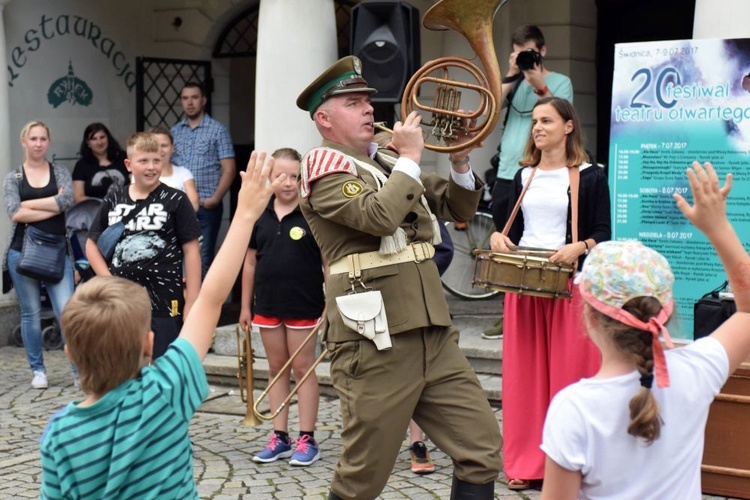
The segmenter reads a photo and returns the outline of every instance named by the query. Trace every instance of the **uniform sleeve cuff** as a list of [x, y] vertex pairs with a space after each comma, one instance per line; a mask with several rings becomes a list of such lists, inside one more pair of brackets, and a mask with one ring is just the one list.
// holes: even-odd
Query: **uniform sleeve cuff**
[[472, 170], [465, 173], [458, 173], [451, 169], [450, 172], [451, 177], [456, 184], [465, 189], [473, 191], [476, 190], [476, 180]]
[[394, 172], [397, 171], [401, 172], [407, 175], [420, 182], [421, 169], [417, 163], [410, 159], [405, 157], [399, 157], [393, 169]]

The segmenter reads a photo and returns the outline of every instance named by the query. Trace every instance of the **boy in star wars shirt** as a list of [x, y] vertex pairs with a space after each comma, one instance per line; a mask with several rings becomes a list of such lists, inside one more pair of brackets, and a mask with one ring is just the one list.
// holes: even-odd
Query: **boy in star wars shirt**
[[[153, 134], [137, 132], [128, 139], [126, 164], [133, 177], [133, 183], [110, 193], [104, 199], [100, 211], [89, 232], [86, 251], [90, 263], [97, 275], [116, 275], [133, 281], [145, 287], [150, 296], [152, 308], [152, 329], [154, 333], [154, 359], [162, 355], [173, 340], [177, 338], [181, 325], [197, 295], [200, 287], [201, 265], [198, 240], [201, 233], [195, 213], [186, 194], [159, 182], [162, 167], [158, 143]], [[110, 262], [106, 261], [96, 245], [98, 238], [107, 227], [121, 220], [138, 206], [138, 213], [126, 225]], [[183, 262], [185, 281], [183, 285]]]

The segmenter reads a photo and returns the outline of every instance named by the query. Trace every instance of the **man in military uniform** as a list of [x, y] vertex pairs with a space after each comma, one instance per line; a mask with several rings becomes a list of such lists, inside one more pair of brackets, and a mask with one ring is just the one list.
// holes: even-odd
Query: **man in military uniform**
[[[337, 465], [329, 498], [366, 499], [376, 498], [388, 480], [412, 415], [437, 446], [452, 457], [454, 465], [453, 499], [492, 499], [495, 482], [501, 467], [499, 426], [472, 369], [458, 347], [458, 332], [453, 329], [437, 269], [431, 258], [439, 238], [436, 219], [466, 221], [474, 215], [483, 187], [468, 166], [468, 150], [452, 153], [450, 180], [421, 173], [419, 165], [424, 146], [419, 114], [412, 113], [394, 126], [391, 149], [379, 151], [374, 143], [373, 110], [369, 97], [374, 91], [361, 76], [361, 61], [350, 55], [333, 64], [300, 94], [296, 105], [310, 114], [323, 138], [323, 145], [308, 152], [301, 165], [300, 206], [331, 269], [327, 284], [326, 340], [331, 360], [331, 377], [340, 398], [343, 422], [342, 437], [344, 448]], [[379, 290], [387, 317], [387, 327], [376, 324], [375, 343], [343, 323], [336, 298]], [[366, 321], [364, 308], [352, 315]]]

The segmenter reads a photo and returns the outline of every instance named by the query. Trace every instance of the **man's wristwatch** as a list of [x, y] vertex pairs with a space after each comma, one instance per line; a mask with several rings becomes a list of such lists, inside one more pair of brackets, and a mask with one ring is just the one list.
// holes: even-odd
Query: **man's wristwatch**
[[450, 163], [454, 166], [458, 167], [463, 166], [468, 164], [471, 158], [467, 155], [465, 159], [458, 160], [453, 158], [451, 155], [448, 155]]
[[534, 89], [534, 93], [539, 96], [542, 96], [546, 94], [549, 90], [547, 85], [542, 86], [544, 87]]

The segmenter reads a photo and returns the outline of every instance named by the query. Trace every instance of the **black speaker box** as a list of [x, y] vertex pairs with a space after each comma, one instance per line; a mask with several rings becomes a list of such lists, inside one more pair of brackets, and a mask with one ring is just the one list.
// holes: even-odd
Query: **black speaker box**
[[419, 11], [414, 7], [402, 1], [373, 1], [360, 3], [351, 9], [351, 54], [360, 58], [363, 63], [363, 75], [370, 86], [379, 91], [371, 97], [373, 103], [399, 103], [404, 89], [409, 79], [420, 66], [420, 46]]

